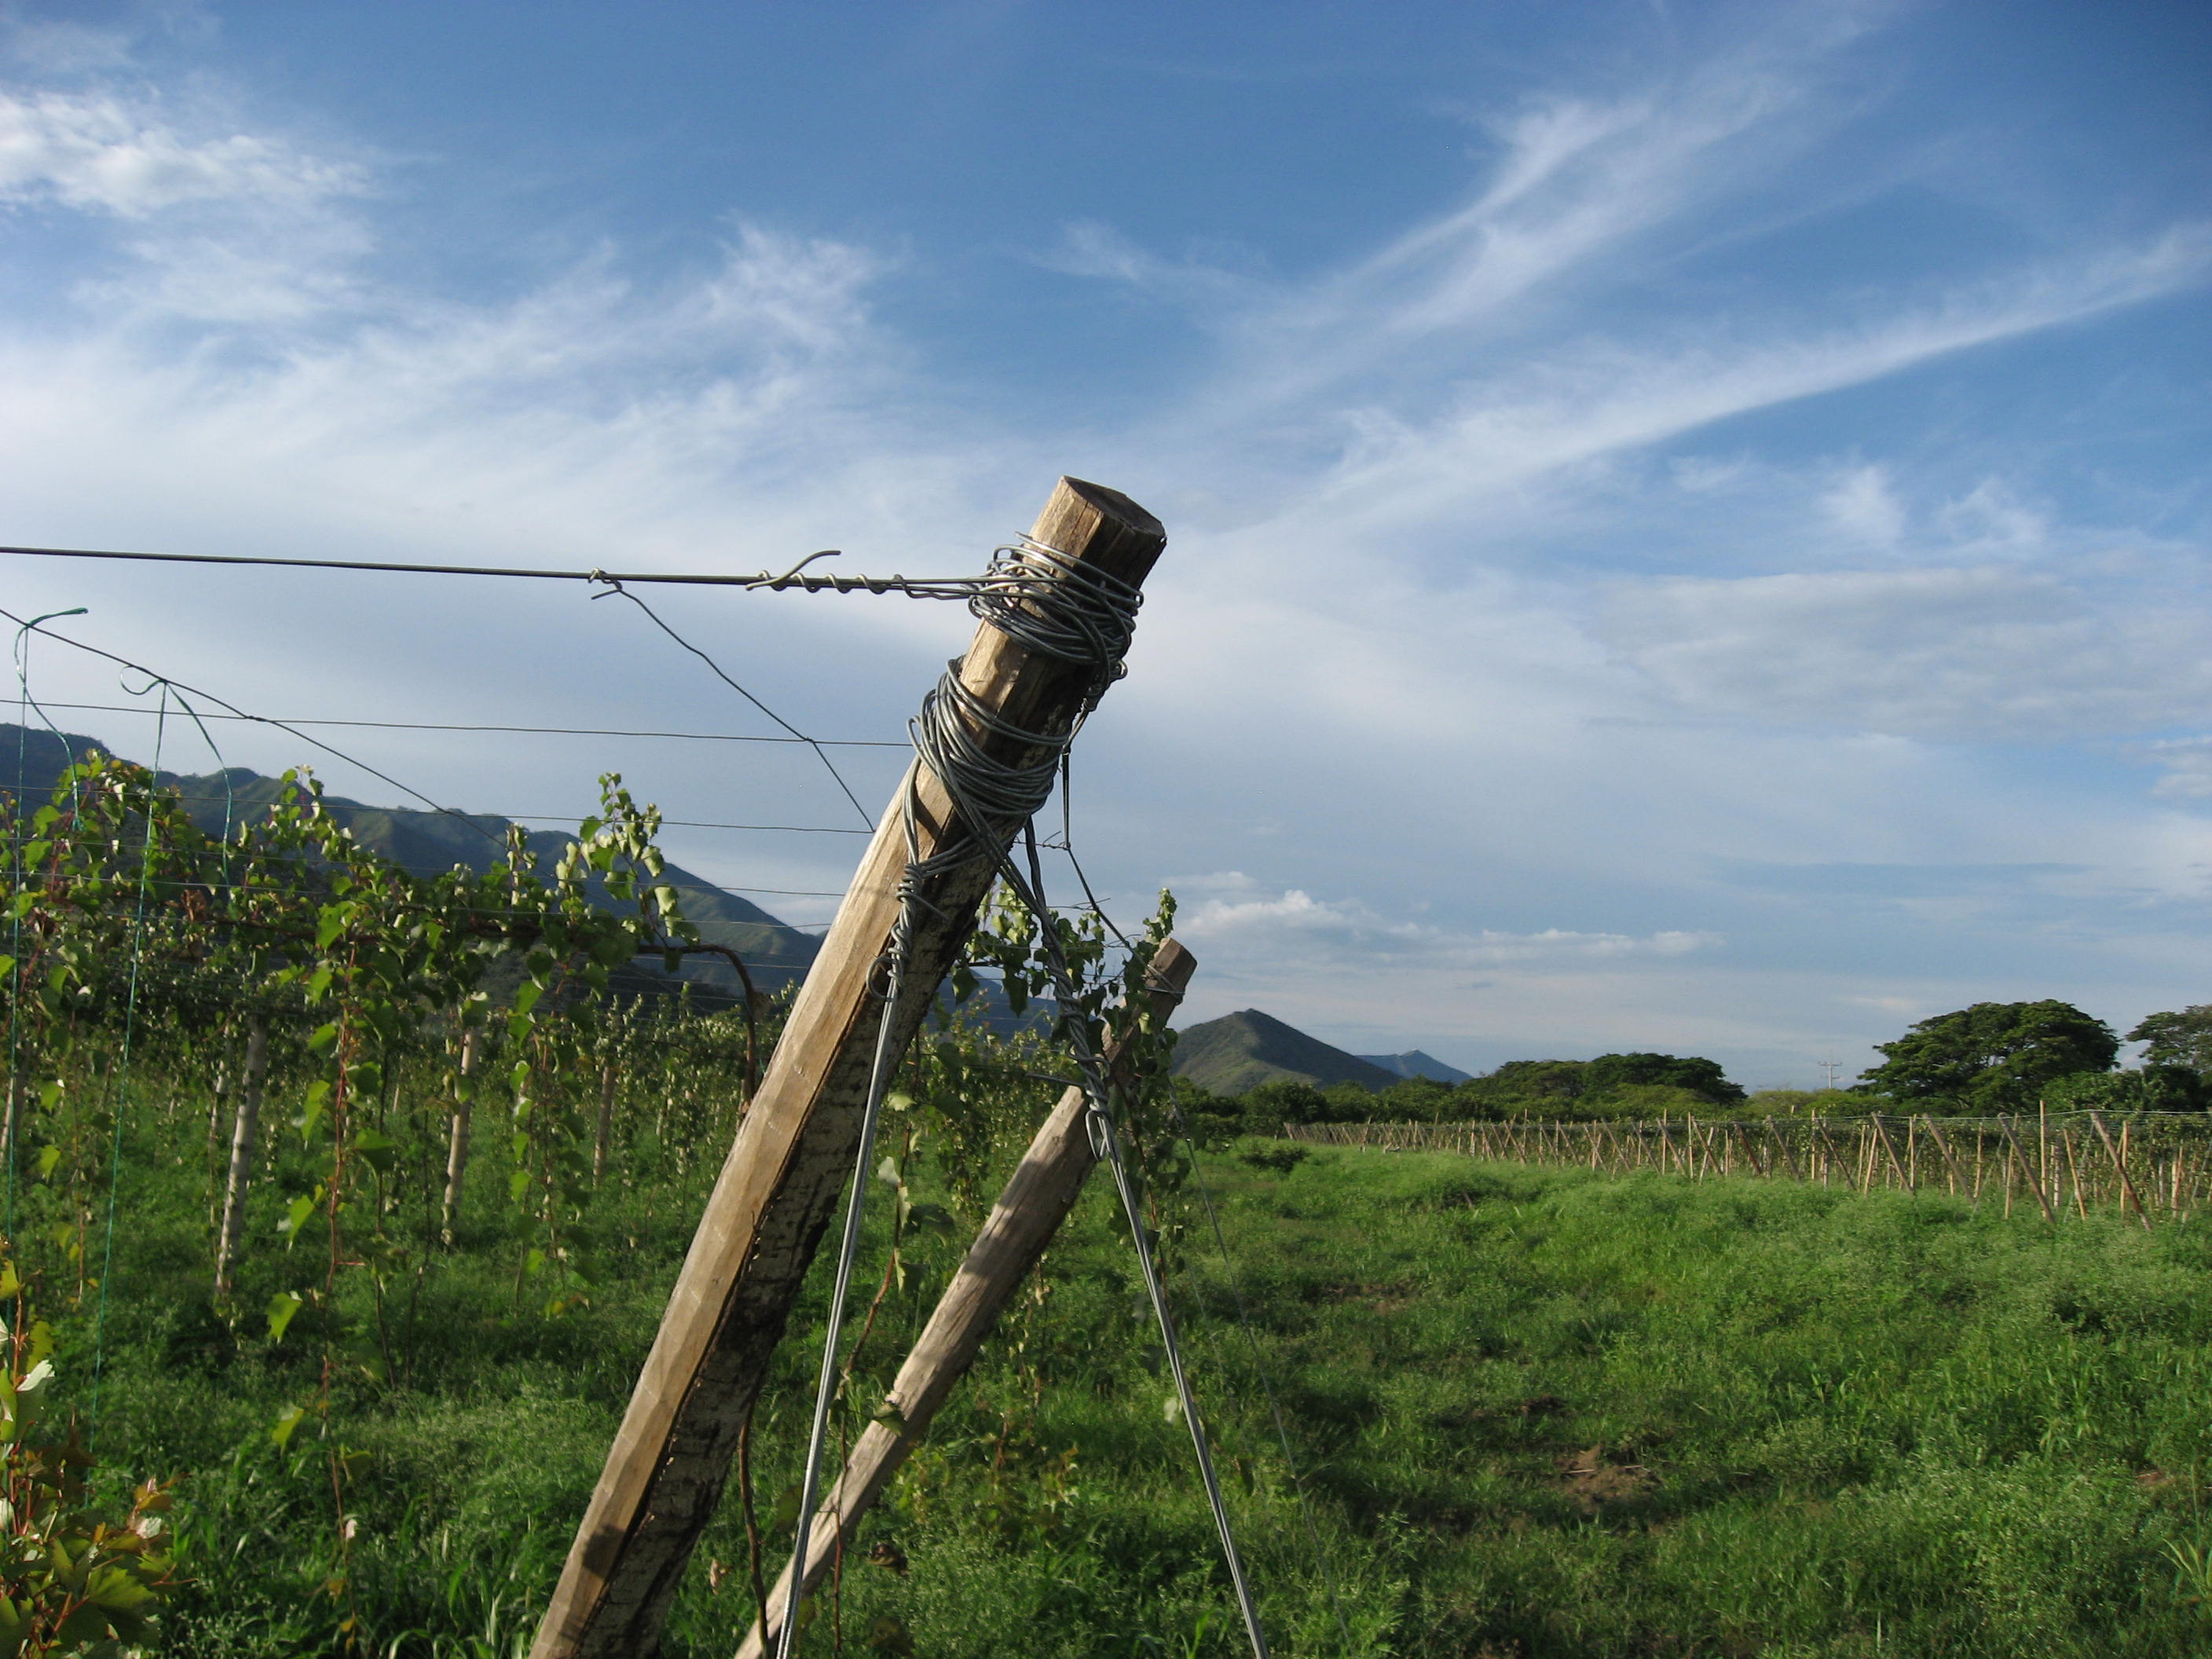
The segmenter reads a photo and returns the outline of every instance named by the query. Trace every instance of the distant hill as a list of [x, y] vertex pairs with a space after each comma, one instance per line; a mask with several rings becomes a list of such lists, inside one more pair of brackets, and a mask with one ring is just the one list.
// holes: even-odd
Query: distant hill
[[[375, 806], [327, 794], [325, 807], [364, 845], [418, 874], [441, 873], [459, 865], [481, 872], [502, 858], [509, 821], [498, 816]], [[678, 891], [684, 916], [696, 926], [702, 940], [725, 946], [741, 957], [762, 991], [774, 990], [801, 977], [819, 948], [819, 939], [786, 925], [760, 907], [671, 862], [665, 878]], [[20, 763], [25, 796], [34, 804], [47, 799], [65, 767], [94, 750], [113, 754], [113, 747], [95, 738], [0, 723], [0, 794], [13, 794]], [[242, 767], [198, 775], [161, 772], [158, 781], [176, 788], [193, 822], [210, 833], [222, 834], [226, 817], [249, 821], [264, 816], [283, 789], [279, 781]], [[687, 962], [683, 977], [705, 988], [733, 995], [738, 989], [735, 975], [726, 964], [708, 957]], [[565, 831], [528, 831], [526, 845], [548, 870], [575, 837]]]
[[1299, 1081], [1320, 1086], [1349, 1082], [1376, 1091], [1399, 1080], [1398, 1074], [1379, 1065], [1332, 1047], [1258, 1010], [1245, 1010], [1180, 1031], [1172, 1071], [1219, 1095], [1241, 1095], [1261, 1085], [1276, 1081]]
[[1472, 1076], [1417, 1049], [1390, 1055], [1361, 1055], [1357, 1057], [1403, 1079], [1423, 1078], [1449, 1084], [1469, 1080]]

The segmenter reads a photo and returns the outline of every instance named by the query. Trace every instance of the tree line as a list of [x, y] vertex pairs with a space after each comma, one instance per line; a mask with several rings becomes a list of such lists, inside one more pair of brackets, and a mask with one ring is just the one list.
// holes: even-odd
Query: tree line
[[[2201, 1111], [2212, 1105], [2212, 1003], [2148, 1015], [2122, 1038], [2111, 1025], [2062, 1000], [1978, 1004], [1916, 1023], [1900, 1038], [1875, 1047], [1884, 1059], [1847, 1089], [1745, 1091], [1709, 1058], [1650, 1053], [1606, 1054], [1591, 1060], [1516, 1060], [1457, 1084], [1414, 1077], [1374, 1091], [1352, 1083], [1325, 1086], [1293, 1079], [1271, 1081], [1235, 1098], [1215, 1096], [1184, 1079], [1178, 1083], [1187, 1115], [1216, 1133], [1275, 1133], [1286, 1125], [1379, 1121], [1422, 1122], [1650, 1121], [1664, 1117], [1737, 1118], [1856, 1115], [1887, 1111], [1941, 1116], [1988, 1116], [2039, 1110]], [[2122, 1041], [2147, 1044], [2138, 1066], [2123, 1070], [2118, 1064]]]

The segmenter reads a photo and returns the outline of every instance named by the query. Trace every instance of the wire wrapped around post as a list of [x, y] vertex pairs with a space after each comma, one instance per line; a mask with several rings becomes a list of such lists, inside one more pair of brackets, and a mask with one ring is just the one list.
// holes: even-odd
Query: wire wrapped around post
[[[900, 1054], [925, 1020], [937, 987], [964, 947], [1016, 825], [1011, 816], [1048, 787], [1050, 767], [1114, 677], [1134, 616], [1136, 592], [1164, 545], [1165, 532], [1145, 509], [1110, 489], [1062, 479], [1024, 541], [1001, 551], [963, 593], [980, 621], [954, 680], [988, 719], [969, 720], [958, 694], [940, 696], [924, 726], [976, 751], [988, 766], [947, 765], [967, 777], [982, 821], [970, 822], [945, 781], [918, 755], [884, 814], [797, 999], [715, 1184], [538, 1632], [535, 1659], [647, 1659], [659, 1650], [661, 1626], [732, 1468], [738, 1438], [819, 1246], [826, 1241], [852, 1179], [884, 1046]], [[896, 984], [884, 969], [887, 952], [899, 962]]]

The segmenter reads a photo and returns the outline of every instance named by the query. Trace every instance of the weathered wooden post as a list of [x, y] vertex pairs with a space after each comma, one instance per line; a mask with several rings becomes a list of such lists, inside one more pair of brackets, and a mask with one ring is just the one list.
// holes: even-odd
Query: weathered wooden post
[[[533, 1659], [653, 1659], [668, 1607], [729, 1474], [738, 1435], [848, 1173], [857, 1145], [881, 1012], [878, 971], [903, 910], [913, 914], [890, 1032], [895, 1053], [904, 1051], [970, 932], [1012, 828], [960, 824], [944, 783], [917, 759], [884, 814], [799, 994], [714, 1188], [532, 1650]], [[966, 732], [988, 764], [1031, 769], [1059, 753], [1095, 684], [1100, 665], [1030, 649], [987, 619], [957, 667]], [[1064, 477], [1036, 523], [1030, 541], [1052, 552], [1032, 563], [1039, 582], [1136, 589], [1158, 558], [1166, 537], [1157, 520], [1118, 492]], [[908, 907], [900, 892], [909, 864], [908, 816], [917, 857], [926, 860], [963, 835], [997, 842], [920, 883], [921, 905]]]
[[[842, 1477], [820, 1504], [810, 1529], [802, 1594], [810, 1592], [840, 1551], [849, 1548], [862, 1520], [915, 1447], [1075, 1203], [1097, 1156], [1090, 1137], [1089, 1099], [1080, 1086], [1070, 1086], [1042, 1126], [896, 1375], [884, 1401], [889, 1409], [870, 1424], [848, 1457]], [[1149, 986], [1152, 1012], [1163, 1020], [1180, 1001], [1195, 966], [1194, 957], [1170, 939], [1152, 959]], [[737, 1650], [737, 1659], [762, 1659], [779, 1626], [756, 1623]], [[787, 1601], [790, 1573], [787, 1565], [768, 1599], [772, 1622]]]

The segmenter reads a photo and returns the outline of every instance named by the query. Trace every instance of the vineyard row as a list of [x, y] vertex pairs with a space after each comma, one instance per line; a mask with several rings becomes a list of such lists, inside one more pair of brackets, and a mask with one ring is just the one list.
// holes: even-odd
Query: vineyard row
[[1382, 1151], [1443, 1151], [1482, 1159], [1584, 1168], [1616, 1174], [1650, 1171], [1699, 1180], [1730, 1176], [1792, 1180], [1867, 1192], [1881, 1188], [1913, 1192], [1938, 1190], [1972, 1200], [2039, 1211], [2048, 1221], [2106, 1210], [2142, 1218], [2185, 1219], [2212, 1205], [2212, 1117], [2201, 1114], [2083, 1114], [1947, 1119], [1916, 1115], [1835, 1118], [1560, 1123], [1360, 1123], [1291, 1125], [1282, 1133], [1295, 1141]]

